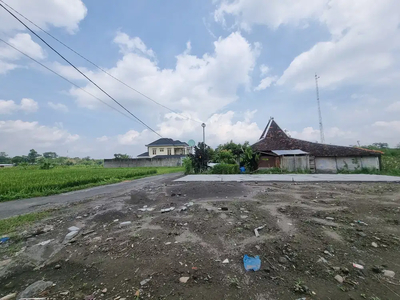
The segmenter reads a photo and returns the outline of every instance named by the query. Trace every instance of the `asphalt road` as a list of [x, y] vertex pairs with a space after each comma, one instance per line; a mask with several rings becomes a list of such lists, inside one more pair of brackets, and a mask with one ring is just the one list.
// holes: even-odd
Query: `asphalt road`
[[340, 182], [400, 182], [400, 177], [380, 175], [354, 174], [262, 174], [248, 175], [244, 174], [242, 175], [190, 175], [176, 179], [175, 181], [192, 182], [205, 182], [209, 181], [211, 182], [216, 181], [220, 182], [239, 181], [247, 182], [251, 181], [268, 182]]
[[127, 193], [134, 189], [139, 189], [150, 183], [160, 182], [161, 183], [165, 181], [172, 180], [182, 175], [182, 173], [173, 173], [169, 174], [166, 174], [148, 177], [131, 181], [85, 189], [52, 196], [40, 197], [10, 201], [0, 203], [0, 219], [2, 219], [14, 216], [51, 208], [60, 205], [77, 202], [94, 198], [105, 197], [116, 197]]

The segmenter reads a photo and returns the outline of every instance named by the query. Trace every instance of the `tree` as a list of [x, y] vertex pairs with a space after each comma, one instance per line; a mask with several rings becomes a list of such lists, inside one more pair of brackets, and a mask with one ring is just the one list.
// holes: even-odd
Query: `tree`
[[32, 164], [36, 162], [36, 160], [40, 155], [41, 154], [37, 154], [39, 153], [33, 149], [31, 149], [27, 157], [28, 161], [28, 162]]
[[59, 156], [54, 152], [45, 152], [41, 155], [45, 158], [48, 159], [55, 159]]
[[0, 152], [0, 163], [3, 164], [9, 164], [11, 163], [11, 159], [8, 155], [8, 154], [4, 152]]
[[400, 143], [398, 144], [397, 144], [396, 148], [399, 149], [400, 149]]
[[21, 163], [27, 162], [27, 157], [25, 156], [16, 156], [11, 159], [11, 160], [13, 164], [18, 165]]
[[210, 147], [205, 144], [201, 142], [197, 144], [199, 145], [194, 147], [195, 153], [188, 156], [191, 159], [193, 168], [195, 173], [199, 173], [207, 169], [207, 165], [209, 160], [209, 155], [208, 157], [209, 149]]
[[380, 149], [385, 149], [389, 147], [388, 144], [389, 143], [385, 143], [380, 142], [376, 143], [373, 143], [372, 146], [373, 146]]
[[115, 159], [120, 160], [126, 159], [130, 159], [131, 158], [128, 154], [124, 154], [116, 153], [118, 154], [114, 154]]
[[241, 164], [243, 164], [248, 171], [252, 172], [258, 169], [259, 154], [255, 153], [250, 146], [247, 146], [244, 150], [244, 151], [241, 157]]

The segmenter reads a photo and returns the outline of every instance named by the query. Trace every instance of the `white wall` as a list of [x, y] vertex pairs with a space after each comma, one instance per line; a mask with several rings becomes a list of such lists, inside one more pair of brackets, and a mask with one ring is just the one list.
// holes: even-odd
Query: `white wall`
[[309, 162], [309, 156], [307, 155], [304, 155], [300, 156], [282, 156], [281, 159], [281, 168], [291, 172], [294, 172], [300, 170], [308, 170], [310, 169]]
[[[175, 155], [175, 149], [181, 149], [185, 151], [183, 155], [187, 154], [186, 147], [178, 146], [175, 147], [171, 146], [159, 146], [155, 147], [148, 147], [149, 152], [149, 156], [152, 157], [158, 155], [168, 155], [168, 149], [171, 149], [171, 155]], [[153, 149], [156, 149], [156, 154], [153, 154]], [[160, 150], [162, 147], [164, 150], [162, 153]]]
[[325, 173], [337, 173], [338, 170], [347, 170], [352, 171], [364, 168], [379, 169], [379, 157], [374, 157], [369, 156], [367, 157], [315, 157], [316, 172]]

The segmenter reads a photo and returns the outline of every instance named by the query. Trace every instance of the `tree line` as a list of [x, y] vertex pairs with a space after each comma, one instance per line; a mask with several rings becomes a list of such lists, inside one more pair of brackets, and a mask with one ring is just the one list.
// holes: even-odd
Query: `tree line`
[[50, 168], [57, 165], [69, 166], [76, 165], [102, 165], [104, 160], [93, 159], [88, 156], [82, 158], [76, 157], [72, 158], [63, 156], [59, 156], [56, 152], [46, 152], [39, 154], [35, 149], [31, 149], [27, 155], [17, 156], [11, 157], [5, 152], [0, 152], [0, 164], [6, 164], [21, 165], [30, 165], [39, 164], [43, 168]]

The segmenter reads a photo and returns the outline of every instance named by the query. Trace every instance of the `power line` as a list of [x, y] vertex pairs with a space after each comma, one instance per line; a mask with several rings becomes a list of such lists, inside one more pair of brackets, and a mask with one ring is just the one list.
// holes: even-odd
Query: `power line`
[[137, 122], [136, 120], [125, 114], [114, 107], [110, 105], [96, 96], [92, 94], [86, 90], [76, 84], [45, 65], [40, 62], [22, 51], [4, 40], [0, 38], [0, 41], [4, 43], [15, 50], [32, 60], [46, 69], [56, 75], [68, 82], [77, 88], [83, 91], [109, 107], [114, 110], [126, 117]]
[[37, 34], [28, 26], [21, 20], [5, 7], [0, 2], [0, 6], [3, 8], [11, 15], [16, 19], [33, 34], [38, 38], [57, 54], [65, 61], [70, 65], [83, 76], [111, 99], [126, 111], [137, 120], [146, 127], [159, 136], [163, 137], [148, 125], [141, 120], [116, 100], [98, 85], [86, 75], [82, 72], [73, 64], [55, 49], [42, 38]]
[[20, 13], [2, 0], [0, 0], [0, 2], [1, 2], [17, 14], [32, 24], [62, 45], [80, 57], [106, 74], [119, 82], [130, 89], [156, 104], [176, 114], [186, 119], [196, 121], [194, 122], [202, 123], [202, 122], [183, 115], [175, 111], [151, 98], [143, 93], [132, 87], [113, 75], [108, 72], [96, 64], [73, 49], [57, 38], [41, 27]]

